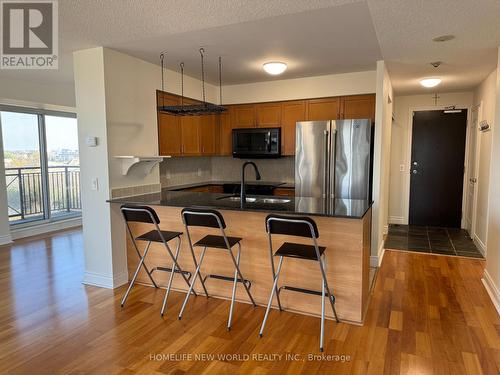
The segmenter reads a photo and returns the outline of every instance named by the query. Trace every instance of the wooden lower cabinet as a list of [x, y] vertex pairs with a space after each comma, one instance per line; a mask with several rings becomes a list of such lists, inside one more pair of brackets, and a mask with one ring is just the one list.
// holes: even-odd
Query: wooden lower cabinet
[[276, 196], [286, 196], [293, 197], [295, 196], [295, 192], [294, 188], [281, 188], [277, 187], [279, 188], [275, 188], [273, 194]]
[[204, 186], [199, 186], [183, 189], [180, 190], [185, 191], [196, 192], [215, 193], [222, 193], [224, 192], [223, 187], [222, 185], [202, 185]]

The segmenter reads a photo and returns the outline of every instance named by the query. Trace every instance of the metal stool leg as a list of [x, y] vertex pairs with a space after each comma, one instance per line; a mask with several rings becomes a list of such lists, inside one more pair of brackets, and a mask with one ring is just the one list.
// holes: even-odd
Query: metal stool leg
[[[126, 227], [136, 252], [140, 258], [142, 257], [140, 252], [137, 246], [136, 242], [129, 226], [127, 222]], [[145, 263], [143, 261], [143, 266], [148, 276], [156, 289], [158, 286], [154, 280], [152, 276]], [[151, 242], [149, 242], [147, 246], [148, 247], [150, 246]]]
[[[145, 249], [144, 254], [143, 256], [140, 256], [140, 261], [136, 269], [132, 279], [126, 292], [123, 298], [122, 297], [121, 306], [123, 307], [134, 284], [139, 272], [140, 268], [143, 266], [145, 267], [146, 271], [150, 277], [151, 280], [153, 280], [147, 268], [144, 264], [144, 261], [148, 253], [151, 242], [148, 242], [148, 243]], [[156, 285], [155, 283], [155, 287], [157, 287]]]
[[[186, 225], [186, 232], [188, 239], [190, 249], [194, 264], [195, 268], [196, 270], [198, 265], [198, 264], [195, 256], [189, 231]], [[201, 274], [199, 273], [200, 280], [204, 291], [207, 298], [209, 298], [208, 292], [205, 285], [204, 280]]]
[[277, 285], [282, 265], [283, 261], [283, 257], [280, 257], [280, 259], [278, 265], [276, 274], [268, 303], [263, 321], [261, 327], [259, 334], [260, 337], [262, 337], [265, 326], [271, 306], [274, 293], [277, 289]]
[[332, 295], [329, 288], [324, 269], [324, 259], [322, 258], [319, 263], [320, 263], [320, 268], [322, 273], [322, 277], [324, 281], [327, 294], [336, 322], [338, 323], [340, 322], [337, 315], [332, 298]]
[[324, 331], [325, 311], [325, 304], [324, 299], [325, 301], [325, 283], [323, 278], [322, 281], [322, 286], [321, 313], [321, 318], [320, 337], [320, 351], [323, 352], [324, 335]]
[[[268, 234], [269, 244], [270, 256], [271, 264], [271, 268], [273, 277], [273, 281], [274, 279], [276, 274], [275, 269], [274, 258], [272, 244], [271, 233]], [[282, 308], [280, 298], [280, 292], [278, 288], [277, 287], [276, 291], [278, 306], [280, 311], [282, 311]]]
[[177, 260], [179, 255], [181, 244], [181, 237], [177, 237], [177, 245], [174, 262], [173, 263], [172, 268], [169, 279], [168, 284], [164, 298], [162, 307], [161, 311], [161, 315], [163, 316], [166, 309], [167, 304], [167, 300], [169, 296], [171, 288], [171, 286], [174, 276], [176, 269]]
[[[228, 332], [231, 328], [231, 324], [232, 318], [235, 299], [235, 295], [237, 286], [238, 272], [236, 268], [235, 270], [234, 277], [234, 281], [233, 285], [231, 302], [228, 321], [227, 328]], [[241, 251], [241, 246], [239, 246], [236, 261], [236, 262], [239, 267]], [[243, 283], [245, 283], [244, 280]]]
[[207, 247], [204, 247], [200, 257], [200, 260], [196, 269], [195, 274], [192, 281], [189, 289], [180, 311], [178, 316], [179, 320], [182, 319], [182, 315], [189, 298], [190, 295], [192, 291], [201, 267], [205, 254]]
[[[245, 280], [239, 268], [239, 265], [237, 264], [233, 254], [230, 248], [228, 247], [229, 252], [233, 261], [233, 263], [235, 266], [238, 274], [241, 279], [241, 280]], [[256, 307], [256, 304], [254, 300], [246, 283], [244, 281], [243, 284], [248, 295], [254, 307]], [[241, 250], [241, 245], [242, 244], [238, 243], [239, 249], [240, 252]]]

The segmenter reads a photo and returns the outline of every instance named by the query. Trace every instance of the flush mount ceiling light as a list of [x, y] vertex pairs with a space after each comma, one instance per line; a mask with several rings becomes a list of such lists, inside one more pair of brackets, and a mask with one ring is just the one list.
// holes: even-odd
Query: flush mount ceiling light
[[438, 36], [433, 38], [432, 40], [435, 42], [446, 42], [454, 39], [456, 37], [453, 35], [441, 35], [443, 36]]
[[423, 87], [430, 88], [434, 87], [438, 85], [442, 82], [442, 80], [438, 78], [427, 78], [420, 80], [420, 83]]
[[282, 62], [268, 62], [263, 64], [263, 68], [268, 74], [273, 75], [278, 75], [284, 72], [287, 68], [287, 64]]

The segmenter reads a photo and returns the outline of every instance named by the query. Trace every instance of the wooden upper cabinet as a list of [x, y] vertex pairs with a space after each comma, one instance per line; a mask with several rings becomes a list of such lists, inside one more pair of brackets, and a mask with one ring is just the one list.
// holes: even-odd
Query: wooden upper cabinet
[[282, 115], [281, 111], [282, 103], [264, 103], [256, 105], [257, 126], [262, 128], [275, 127], [281, 127], [281, 119]]
[[341, 109], [340, 113], [342, 119], [371, 119], [373, 122], [375, 119], [375, 97], [374, 93], [369, 95], [358, 95], [342, 97]]
[[311, 121], [332, 120], [339, 119], [340, 99], [341, 98], [337, 97], [335, 98], [317, 99], [307, 100], [307, 120]]
[[252, 104], [248, 105], [238, 105], [232, 106], [231, 116], [232, 128], [247, 128], [256, 126], [256, 114], [255, 105]]
[[[192, 156], [201, 155], [201, 116], [180, 116], [181, 132], [182, 154], [188, 156]], [[198, 104], [196, 101], [184, 98], [184, 105]]]
[[200, 116], [181, 116], [181, 132], [182, 154], [188, 156], [195, 156], [201, 154], [201, 144], [200, 140], [201, 136], [200, 131], [200, 125], [201, 120]]
[[295, 155], [296, 124], [297, 122], [306, 120], [306, 101], [291, 101], [289, 102], [284, 102], [282, 105], [282, 155]]
[[[177, 156], [182, 154], [181, 146], [182, 145], [181, 136], [180, 117], [167, 114], [166, 113], [158, 112], [158, 131], [159, 155], [170, 155]], [[166, 96], [163, 98], [160, 93], [158, 96], [158, 105], [177, 105], [179, 100], [175, 97], [170, 97]]]
[[228, 110], [227, 112], [221, 114], [219, 119], [220, 123], [220, 127], [219, 132], [220, 136], [219, 153], [221, 155], [232, 155], [232, 126], [231, 122], [232, 114], [232, 106], [227, 106]]
[[215, 155], [217, 152], [217, 141], [218, 139], [217, 132], [219, 124], [218, 123], [218, 115], [205, 115], [201, 117], [200, 131], [201, 135], [201, 155]]

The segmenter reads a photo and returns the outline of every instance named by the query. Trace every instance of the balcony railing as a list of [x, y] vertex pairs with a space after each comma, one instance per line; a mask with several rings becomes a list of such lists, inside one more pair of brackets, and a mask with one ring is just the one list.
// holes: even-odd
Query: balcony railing
[[44, 182], [42, 172], [40, 167], [30, 167], [6, 168], [6, 179], [8, 200], [9, 218], [12, 221], [22, 221], [42, 218], [46, 217], [46, 211], [49, 212], [51, 217], [71, 214], [77, 214], [81, 212], [80, 188], [80, 170], [79, 166], [49, 166], [47, 176], [48, 210], [44, 210], [43, 186]]

